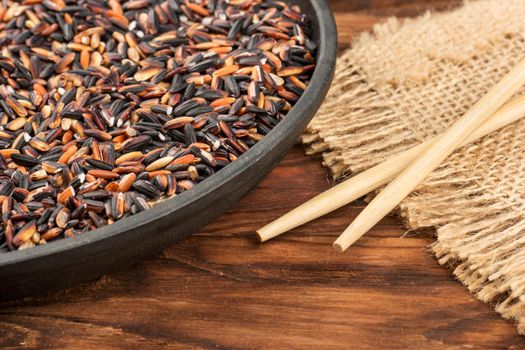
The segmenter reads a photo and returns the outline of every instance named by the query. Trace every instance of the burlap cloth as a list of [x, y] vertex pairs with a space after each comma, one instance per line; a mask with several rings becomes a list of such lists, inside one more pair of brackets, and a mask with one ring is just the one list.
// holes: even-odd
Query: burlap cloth
[[[372, 33], [363, 34], [338, 59], [334, 81], [324, 104], [302, 138], [309, 153], [321, 153], [325, 164], [337, 180], [364, 170], [442, 131], [463, 114], [520, 60], [525, 57], [525, 0], [479, 0], [465, 3], [463, 7], [446, 13], [426, 14], [416, 19], [404, 20], [391, 19], [375, 27]], [[525, 332], [525, 119], [457, 151], [401, 204], [401, 214], [408, 228], [437, 227], [437, 241], [430, 247], [441, 264], [451, 267], [455, 276], [479, 299], [490, 304], [504, 317], [516, 321], [520, 334]]]

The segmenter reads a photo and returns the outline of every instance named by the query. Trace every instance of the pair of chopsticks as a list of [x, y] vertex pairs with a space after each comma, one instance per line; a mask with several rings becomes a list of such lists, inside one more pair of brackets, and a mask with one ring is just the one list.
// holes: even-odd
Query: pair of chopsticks
[[509, 124], [525, 116], [525, 96], [518, 97], [505, 104], [525, 83], [525, 59], [518, 64], [462, 117], [443, 133], [412, 148], [349, 179], [322, 193], [257, 231], [258, 239], [263, 242], [339, 208], [357, 199], [391, 181], [369, 204], [333, 244], [334, 248], [341, 252], [345, 250], [361, 237], [392, 210], [422, 182], [426, 176], [436, 168], [455, 150]]

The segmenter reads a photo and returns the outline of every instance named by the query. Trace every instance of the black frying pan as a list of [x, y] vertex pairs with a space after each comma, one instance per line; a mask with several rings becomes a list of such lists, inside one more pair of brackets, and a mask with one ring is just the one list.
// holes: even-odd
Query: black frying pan
[[310, 17], [313, 26], [314, 40], [318, 45], [317, 65], [307, 89], [298, 102], [283, 120], [261, 141], [231, 164], [193, 188], [148, 210], [112, 224], [76, 237], [61, 240], [29, 249], [0, 254], [0, 301], [42, 294], [94, 279], [159, 252], [165, 247], [188, 236], [216, 218], [230, 208], [266, 176], [285, 155], [318, 109], [326, 94], [333, 76], [337, 46], [337, 34], [333, 16], [325, 0], [297, 0], [304, 12]]

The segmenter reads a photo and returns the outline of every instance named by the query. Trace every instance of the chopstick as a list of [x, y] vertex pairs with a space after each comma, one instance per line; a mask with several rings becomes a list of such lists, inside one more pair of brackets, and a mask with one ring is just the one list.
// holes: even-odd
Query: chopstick
[[[438, 135], [379, 164], [347, 180], [318, 195], [258, 230], [256, 234], [261, 243], [333, 211], [361, 197], [387, 183], [409, 165], [419, 156], [433, 145], [442, 135]], [[503, 106], [462, 143], [460, 147], [466, 145], [516, 121], [525, 116], [525, 96], [521, 96], [512, 100]]]
[[436, 168], [442, 162], [471, 134], [525, 84], [525, 59], [518, 64], [462, 117], [451, 126], [432, 146], [413, 162], [375, 197], [333, 244], [334, 248], [341, 252], [345, 250], [363, 235], [392, 210], [422, 182], [426, 176]]

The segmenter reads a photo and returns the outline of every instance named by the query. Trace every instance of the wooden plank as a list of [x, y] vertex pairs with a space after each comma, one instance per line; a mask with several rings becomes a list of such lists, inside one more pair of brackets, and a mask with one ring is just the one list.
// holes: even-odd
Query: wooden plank
[[[262, 245], [255, 242], [252, 231], [329, 187], [328, 177], [317, 158], [304, 156], [301, 146], [296, 146], [270, 176], [232, 210], [194, 236], [166, 250], [163, 254], [94, 283], [86, 284], [44, 299], [4, 304], [0, 306], [0, 347], [108, 349], [115, 348], [159, 348], [280, 349], [417, 348], [433, 349], [469, 347], [476, 348], [524, 348], [525, 343], [512, 324], [502, 319], [488, 306], [477, 301], [436, 262], [427, 247], [433, 241], [432, 232], [412, 233], [400, 238], [405, 233], [395, 215], [389, 216], [345, 254], [337, 254], [329, 245], [363, 207], [363, 202], [357, 202]], [[417, 13], [427, 8], [427, 1], [378, 0], [370, 1], [332, 0], [342, 39], [347, 39], [400, 9]], [[430, 2], [432, 6], [448, 6], [448, 1], [437, 0]]]
[[442, 11], [452, 9], [462, 2], [458, 0], [434, 0], [424, 1], [412, 0], [408, 1], [402, 0], [364, 0], [360, 1], [334, 0], [330, 0], [330, 6], [333, 11], [337, 25], [338, 33], [339, 48], [342, 49], [349, 47], [352, 40], [360, 33], [367, 30], [370, 30], [375, 23], [385, 20], [390, 17], [414, 17], [430, 10]]

